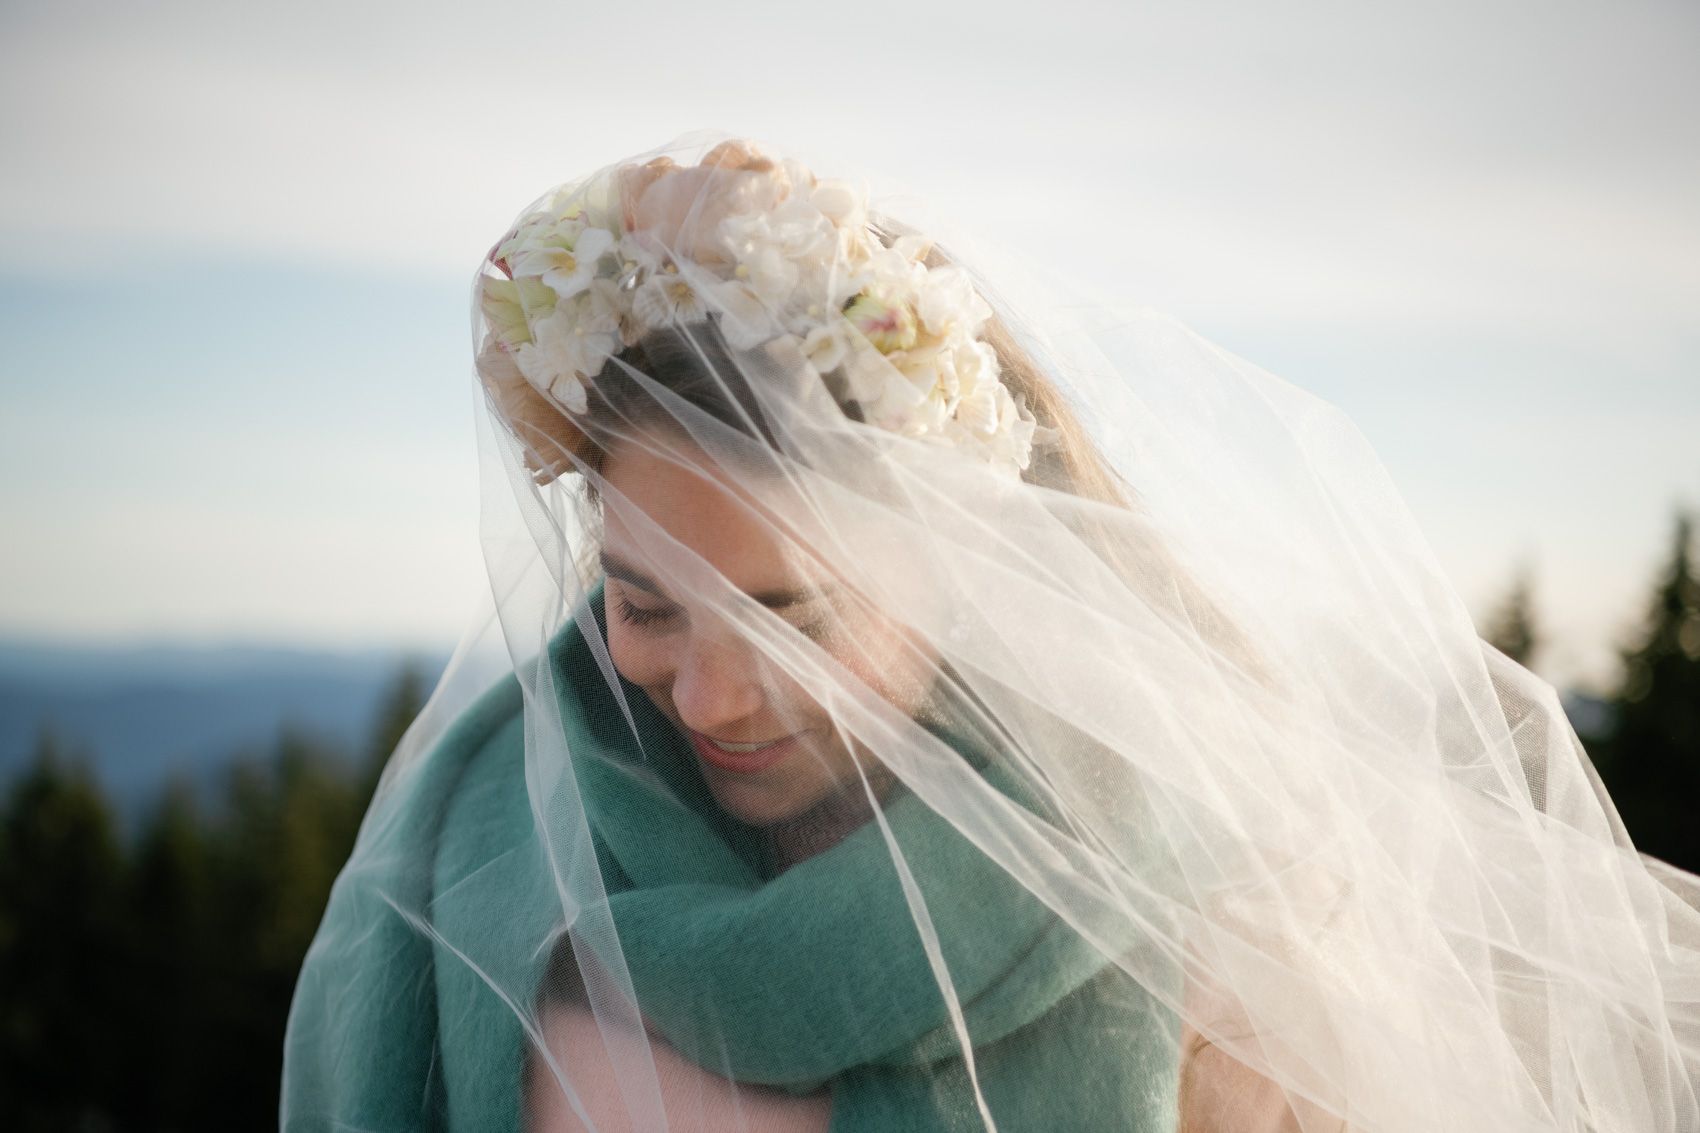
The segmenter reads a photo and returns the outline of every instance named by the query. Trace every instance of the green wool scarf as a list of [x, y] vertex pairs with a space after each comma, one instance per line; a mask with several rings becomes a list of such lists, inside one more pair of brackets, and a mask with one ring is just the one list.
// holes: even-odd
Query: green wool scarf
[[[826, 851], [770, 876], [760, 834], [715, 807], [686, 742], [635, 686], [621, 685], [637, 738], [575, 618], [549, 646], [562, 723], [573, 758], [573, 782], [541, 789], [550, 802], [534, 810], [524, 762], [524, 715], [518, 679], [502, 680], [459, 717], [408, 778], [375, 803], [355, 852], [336, 884], [298, 983], [285, 1048], [283, 1112], [288, 1130], [519, 1130], [525, 1027], [564, 915], [557, 875], [598, 869], [636, 998], [650, 1027], [684, 1055], [721, 1075], [800, 1093], [831, 1086], [833, 1133], [894, 1133], [984, 1129], [961, 1047], [884, 831], [871, 821]], [[926, 911], [969, 1035], [978, 1085], [1000, 1131], [1174, 1129], [1178, 1020], [921, 800], [899, 789], [882, 811]], [[979, 745], [944, 736], [997, 790], [1038, 813], [1038, 807]], [[574, 858], [575, 794], [590, 825], [592, 850]], [[600, 589], [587, 607], [600, 621]]]

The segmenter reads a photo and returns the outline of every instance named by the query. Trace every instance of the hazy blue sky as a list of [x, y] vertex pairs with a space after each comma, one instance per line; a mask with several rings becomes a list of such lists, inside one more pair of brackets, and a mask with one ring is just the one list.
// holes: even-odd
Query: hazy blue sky
[[[1691, 1], [1591, 3], [1018, 4], [900, 3], [95, 4], [14, 0], [0, 8], [0, 422], [0, 632], [92, 639], [180, 638], [443, 644], [459, 633], [481, 586], [467, 304], [472, 269], [511, 216], [546, 187], [700, 126], [740, 131], [889, 174], [997, 237], [1117, 295], [1171, 311], [1223, 345], [1344, 407], [1375, 443], [1471, 609], [1487, 609], [1526, 559], [1554, 642], [1541, 669], [1557, 681], [1609, 674], [1610, 648], [1635, 618], [1679, 502], [1700, 506], [1700, 11]], [[1052, 215], [1102, 218], [1092, 248], [1044, 248]]]

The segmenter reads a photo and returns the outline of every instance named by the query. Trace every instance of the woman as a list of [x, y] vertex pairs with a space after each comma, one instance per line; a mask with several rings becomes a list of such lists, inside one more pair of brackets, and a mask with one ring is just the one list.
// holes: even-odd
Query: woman
[[283, 1124], [300, 1128], [1236, 1130], [1683, 1129], [1697, 1121], [1696, 888], [1635, 855], [1548, 687], [1480, 643], [1371, 454], [1331, 410], [1153, 316], [1096, 309], [1061, 291], [1000, 295], [949, 245], [871, 209], [868, 191], [741, 140], [694, 137], [598, 172], [540, 199], [495, 247], [478, 279], [478, 369], [491, 429], [485, 538], [508, 676], [483, 691], [474, 634], [389, 768], [301, 975], [287, 1043]]

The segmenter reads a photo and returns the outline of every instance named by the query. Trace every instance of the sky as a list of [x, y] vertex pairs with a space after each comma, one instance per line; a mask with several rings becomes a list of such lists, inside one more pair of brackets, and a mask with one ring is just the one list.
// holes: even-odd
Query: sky
[[[1604, 686], [1668, 551], [1675, 508], [1700, 503], [1700, 9], [1686, 0], [1269, 4], [729, 3], [80, 3], [7, 0], [0, 21], [0, 635], [92, 642], [266, 642], [443, 647], [461, 634], [483, 588], [468, 295], [479, 259], [518, 211], [548, 187], [701, 127], [744, 133], [879, 173], [974, 229], [1116, 298], [1167, 310], [1228, 349], [1342, 407], [1371, 440], [1469, 609], [1485, 616], [1526, 567], [1549, 644], [1536, 669], [1560, 685]], [[1055, 247], [1056, 217], [1093, 240]]]

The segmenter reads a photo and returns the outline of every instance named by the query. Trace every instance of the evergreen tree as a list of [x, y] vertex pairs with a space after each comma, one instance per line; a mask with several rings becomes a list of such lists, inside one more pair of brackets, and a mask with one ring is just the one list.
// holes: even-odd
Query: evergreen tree
[[128, 993], [123, 1004], [127, 1034], [149, 1036], [149, 1041], [131, 1046], [121, 1110], [126, 1128], [169, 1129], [217, 1128], [224, 1118], [209, 1102], [215, 1093], [207, 1091], [204, 1051], [221, 1040], [211, 1025], [219, 989], [208, 979], [214, 963], [226, 963], [213, 919], [217, 900], [212, 869], [209, 821], [190, 782], [181, 778], [170, 783], [144, 822], [132, 852], [123, 909], [126, 926]]
[[0, 1090], [7, 1128], [22, 1130], [112, 1129], [122, 1099], [121, 1069], [132, 1037], [123, 1029], [120, 1006], [130, 976], [121, 942], [123, 925], [119, 907], [124, 868], [111, 812], [83, 757], [68, 757], [53, 733], [39, 737], [30, 767], [12, 783], [0, 809]]
[[1700, 799], [1700, 583], [1694, 565], [1692, 518], [1684, 513], [1677, 516], [1671, 555], [1656, 588], [1638, 643], [1624, 653], [1622, 681], [1612, 701], [1617, 725], [1601, 750], [1600, 771], [1638, 849], [1688, 870], [1700, 870], [1700, 823], [1695, 816]]
[[367, 752], [365, 772], [362, 787], [362, 805], [369, 800], [388, 760], [408, 728], [422, 709], [429, 692], [424, 671], [416, 661], [407, 661], [398, 672], [380, 705]]
[[227, 781], [225, 810], [214, 837], [214, 884], [217, 896], [213, 949], [206, 977], [219, 989], [208, 1026], [217, 1039], [203, 1044], [203, 1072], [230, 1129], [275, 1123], [285, 1025], [296, 978], [335, 877], [351, 848], [362, 807], [347, 754], [295, 729], [284, 729], [268, 761], [245, 760], [235, 764]]
[[1483, 637], [1503, 654], [1527, 668], [1532, 668], [1533, 660], [1541, 645], [1533, 605], [1531, 572], [1525, 567], [1519, 569], [1509, 593], [1489, 619]]
[[410, 663], [398, 673], [381, 705], [362, 758], [296, 729], [284, 728], [270, 751], [234, 752], [219, 796], [204, 806], [186, 781], [171, 784], [145, 821], [133, 846], [121, 846], [107, 803], [83, 761], [70, 759], [54, 735], [42, 735], [31, 768], [12, 782], [0, 804], [0, 1118], [7, 1130], [221, 1130], [275, 1125], [284, 1030], [295, 980], [383, 765], [423, 704], [428, 686], [422, 669]]

